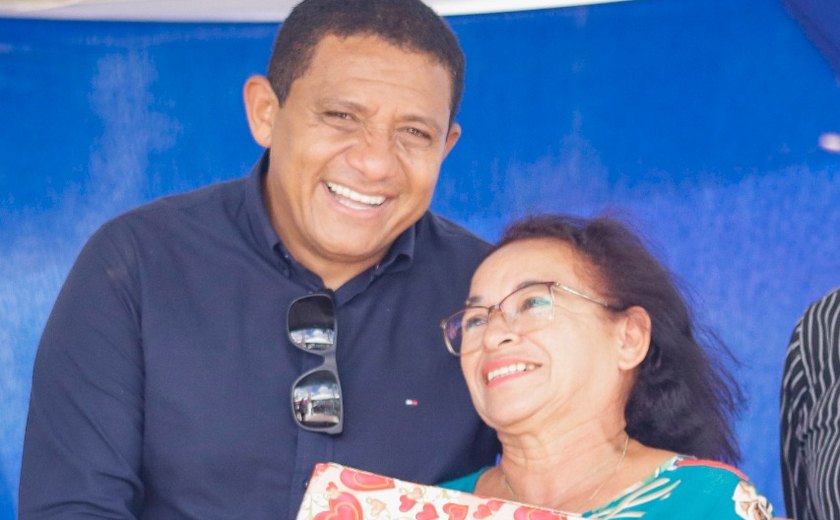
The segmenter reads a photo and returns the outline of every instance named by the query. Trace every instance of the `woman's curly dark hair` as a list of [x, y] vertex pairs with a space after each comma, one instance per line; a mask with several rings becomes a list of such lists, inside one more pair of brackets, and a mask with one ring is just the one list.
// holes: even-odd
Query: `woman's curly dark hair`
[[646, 445], [691, 455], [737, 463], [741, 457], [730, 422], [742, 405], [743, 393], [720, 359], [733, 357], [725, 345], [712, 332], [698, 332], [691, 312], [672, 275], [651, 253], [641, 238], [624, 223], [609, 217], [587, 219], [564, 215], [541, 215], [524, 218], [509, 225], [494, 250], [514, 242], [530, 239], [558, 240], [569, 245], [591, 265], [593, 280], [614, 307], [620, 310], [639, 305], [650, 314], [652, 328], [650, 349], [638, 369], [637, 377], [625, 408], [628, 434]]

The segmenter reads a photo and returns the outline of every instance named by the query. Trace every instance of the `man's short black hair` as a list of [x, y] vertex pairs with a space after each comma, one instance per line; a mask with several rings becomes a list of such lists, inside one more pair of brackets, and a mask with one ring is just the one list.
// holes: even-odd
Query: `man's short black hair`
[[296, 6], [282, 24], [275, 41], [268, 68], [267, 76], [281, 105], [285, 102], [294, 80], [302, 76], [308, 68], [317, 45], [327, 34], [342, 37], [361, 35], [375, 36], [401, 49], [426, 54], [446, 68], [451, 78], [450, 123], [454, 118], [460, 104], [463, 91], [465, 63], [464, 56], [456, 37], [445, 21], [420, 0], [304, 0]]

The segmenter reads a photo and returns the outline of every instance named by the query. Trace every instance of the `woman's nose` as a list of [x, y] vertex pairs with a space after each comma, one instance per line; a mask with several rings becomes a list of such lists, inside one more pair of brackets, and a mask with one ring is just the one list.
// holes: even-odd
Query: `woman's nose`
[[518, 337], [514, 328], [514, 319], [508, 316], [501, 309], [491, 309], [482, 341], [484, 349], [497, 349], [515, 341]]

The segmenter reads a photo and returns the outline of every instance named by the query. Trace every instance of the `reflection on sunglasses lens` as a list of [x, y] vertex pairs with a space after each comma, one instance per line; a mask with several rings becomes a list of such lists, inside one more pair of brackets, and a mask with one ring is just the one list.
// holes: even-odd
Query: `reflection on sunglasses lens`
[[325, 370], [319, 370], [306, 375], [297, 382], [293, 389], [294, 413], [297, 419], [302, 424], [312, 428], [333, 426], [339, 423], [341, 415], [341, 399], [339, 385], [332, 372]]
[[335, 343], [335, 332], [332, 327], [326, 328], [312, 327], [314, 328], [306, 328], [290, 330], [289, 335], [292, 342], [298, 347], [311, 352], [322, 352], [330, 349]]

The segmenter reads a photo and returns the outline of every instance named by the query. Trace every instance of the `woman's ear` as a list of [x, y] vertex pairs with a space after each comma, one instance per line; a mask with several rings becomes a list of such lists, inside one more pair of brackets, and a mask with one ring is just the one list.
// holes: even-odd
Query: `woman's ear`
[[621, 335], [622, 342], [619, 353], [619, 368], [625, 370], [632, 370], [643, 361], [650, 347], [651, 335], [651, 320], [649, 314], [643, 307], [634, 306], [623, 311]]
[[254, 140], [260, 145], [266, 148], [270, 148], [272, 137], [275, 116], [279, 106], [276, 96], [267, 78], [258, 75], [248, 78], [243, 89], [244, 104], [250, 129]]

